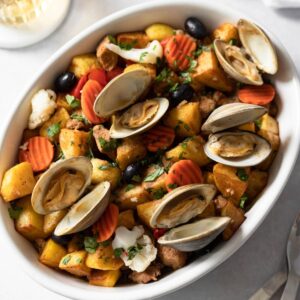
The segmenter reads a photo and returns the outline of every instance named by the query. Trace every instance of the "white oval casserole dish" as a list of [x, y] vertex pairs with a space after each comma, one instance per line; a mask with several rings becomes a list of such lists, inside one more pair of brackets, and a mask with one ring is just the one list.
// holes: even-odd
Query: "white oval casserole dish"
[[[155, 282], [145, 285], [131, 285], [112, 288], [104, 288], [88, 285], [88, 283], [46, 267], [39, 263], [37, 255], [31, 244], [15, 231], [13, 224], [7, 212], [7, 204], [0, 200], [0, 234], [2, 243], [8, 247], [26, 273], [36, 281], [52, 291], [74, 299], [97, 299], [114, 300], [145, 299], [161, 296], [193, 282], [215, 268], [243, 245], [259, 226], [275, 203], [286, 183], [295, 163], [298, 153], [300, 137], [300, 85], [292, 62], [283, 46], [271, 33], [267, 31], [276, 48], [279, 58], [279, 71], [275, 78], [276, 89], [280, 98], [278, 102], [279, 110], [278, 119], [280, 127], [281, 147], [273, 164], [268, 184], [255, 205], [247, 214], [247, 219], [230, 240], [221, 244], [210, 253], [199, 258], [186, 266]], [[223, 22], [235, 22], [240, 18], [248, 18], [240, 12], [231, 10], [222, 4], [206, 0], [167, 0], [163, 1], [147, 3], [123, 10], [99, 21], [78, 35], [59, 50], [46, 62], [31, 83], [20, 96], [12, 116], [5, 129], [1, 131], [0, 159], [0, 179], [6, 169], [12, 166], [16, 159], [17, 150], [22, 136], [22, 132], [26, 125], [30, 110], [30, 97], [38, 90], [42, 88], [48, 88], [56, 75], [65, 70], [73, 55], [94, 51], [101, 37], [108, 33], [114, 33], [142, 29], [153, 22], [165, 22], [176, 27], [182, 27], [186, 18], [190, 16], [198, 16], [210, 30]]]

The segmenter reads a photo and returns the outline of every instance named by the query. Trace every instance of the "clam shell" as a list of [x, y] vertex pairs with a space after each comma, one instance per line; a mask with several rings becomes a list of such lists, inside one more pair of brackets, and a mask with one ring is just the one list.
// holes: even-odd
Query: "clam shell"
[[126, 108], [137, 101], [138, 99], [149, 86], [151, 82], [151, 75], [146, 70], [142, 69], [139, 69], [123, 73], [111, 80], [100, 93], [97, 97], [94, 104], [94, 110], [96, 114], [101, 117], [108, 117], [112, 115], [116, 112]]
[[[218, 59], [225, 72], [233, 78], [238, 81], [246, 84], [257, 85], [262, 85], [263, 81], [261, 76], [258, 71], [255, 64], [247, 59], [239, 47], [229, 45], [223, 41], [219, 40], [214, 40], [214, 46], [215, 52]], [[240, 72], [235, 68], [233, 66], [230, 61], [226, 58], [225, 51], [225, 47], [231, 47], [232, 51], [236, 51], [236, 52], [239, 57], [239, 61], [246, 65], [248, 70], [252, 70], [247, 75]]]
[[59, 223], [55, 229], [54, 234], [58, 236], [79, 232], [84, 230], [96, 222], [102, 214], [106, 208], [109, 203], [110, 197], [110, 183], [106, 181], [97, 185], [94, 189], [73, 205], [69, 211], [65, 216]]
[[266, 113], [267, 113], [267, 109], [264, 107], [256, 105], [241, 103], [231, 103], [223, 105], [216, 109], [211, 113], [206, 121], [202, 126], [202, 131], [211, 132], [213, 133], [221, 131], [253, 121], [254, 121]]
[[180, 251], [189, 252], [198, 250], [203, 248], [209, 244], [224, 230], [231, 220], [229, 217], [210, 217], [188, 224], [177, 227], [172, 229], [158, 239], [158, 243], [162, 245], [170, 246], [179, 250]]
[[[247, 167], [254, 166], [260, 163], [266, 159], [270, 154], [272, 150], [270, 144], [264, 139], [255, 134], [248, 132], [238, 131], [236, 132], [223, 132], [211, 135], [210, 136], [207, 143], [204, 146], [204, 150], [206, 155], [212, 160], [225, 165], [236, 167]], [[253, 152], [248, 155], [240, 157], [222, 157], [218, 155], [212, 150], [211, 146], [214, 141], [219, 138], [226, 135], [233, 135], [237, 136], [246, 135], [251, 135], [256, 141], [256, 145]]]
[[[85, 190], [91, 183], [92, 169], [92, 165], [89, 159], [86, 157], [80, 156], [82, 157], [75, 157], [64, 160], [59, 161], [55, 163], [45, 172], [41, 176], [37, 182], [32, 193], [31, 201], [33, 208], [37, 213], [42, 214], [47, 214], [53, 212], [44, 208], [44, 200], [46, 193], [47, 195], [49, 185], [52, 179], [60, 173], [67, 170], [73, 170], [81, 172], [85, 178], [85, 182], [78, 194], [73, 203], [78, 200]], [[62, 205], [58, 210], [68, 207]]]
[[110, 130], [110, 136], [113, 138], [119, 139], [124, 138], [141, 133], [147, 130], [148, 130], [156, 124], [163, 116], [167, 111], [169, 106], [169, 102], [168, 99], [164, 98], [153, 98], [153, 100], [157, 100], [159, 102], [159, 106], [158, 110], [153, 118], [146, 124], [140, 127], [136, 128], [128, 128], [121, 125], [118, 121], [117, 117], [114, 117], [112, 123]]
[[265, 33], [255, 24], [241, 18], [238, 22], [237, 26], [241, 42], [247, 53], [251, 58], [259, 69], [269, 74], [275, 74], [278, 69], [278, 61], [277, 57], [276, 52], [271, 42]]
[[[151, 227], [166, 228], [171, 228], [183, 223], [185, 223], [203, 211], [216, 194], [216, 186], [209, 184], [190, 184], [175, 189], [168, 193], [163, 197], [162, 201], [155, 209], [151, 217], [149, 222]], [[186, 209], [179, 212], [180, 213], [175, 220], [169, 220], [164, 223], [163, 220], [159, 220], [159, 218], [163, 212], [167, 209], [174, 207], [174, 205], [179, 203], [184, 200], [189, 199], [194, 197], [197, 198], [199, 197], [200, 205], [193, 209]]]

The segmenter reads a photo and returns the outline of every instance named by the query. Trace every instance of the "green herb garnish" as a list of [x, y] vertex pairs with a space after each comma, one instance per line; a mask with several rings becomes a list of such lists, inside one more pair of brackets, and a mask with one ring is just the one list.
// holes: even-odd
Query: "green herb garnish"
[[178, 185], [174, 183], [172, 184], [168, 184], [168, 188], [173, 189], [177, 188], [178, 186]]
[[120, 141], [116, 139], [111, 139], [108, 141], [101, 137], [98, 140], [102, 149], [105, 151], [110, 152], [108, 151], [113, 151], [120, 145]]
[[118, 248], [114, 249], [114, 256], [117, 258], [119, 258], [122, 254], [124, 250], [123, 248]]
[[171, 70], [165, 67], [166, 68], [163, 68], [161, 72], [156, 76], [155, 81], [159, 82], [163, 81], [169, 77], [171, 73]]
[[80, 264], [81, 262], [82, 264], [82, 258], [77, 258], [76, 261], [76, 263]]
[[183, 80], [183, 84], [187, 83], [191, 83], [192, 79], [189, 72], [182, 72], [181, 71], [180, 76]]
[[155, 199], [161, 199], [166, 193], [166, 191], [162, 188], [159, 189], [152, 192], [152, 197]]
[[110, 244], [110, 240], [108, 240], [98, 243], [100, 246], [104, 247], [108, 247]]
[[148, 53], [147, 51], [143, 52], [142, 52], [140, 56], [139, 61], [142, 62], [145, 58]]
[[47, 128], [47, 133], [48, 137], [52, 137], [51, 138], [55, 136], [60, 132], [61, 128], [60, 124], [58, 123], [54, 123], [56, 124], [53, 124]]
[[176, 91], [179, 85], [180, 84], [176, 83], [174, 85], [173, 84], [169, 90], [169, 92], [173, 92]]
[[114, 36], [110, 35], [107, 36], [110, 42], [110, 43], [115, 44], [117, 44], [117, 42]]
[[84, 238], [84, 246], [85, 250], [89, 253], [95, 253], [97, 248], [98, 248], [98, 244], [99, 245], [96, 239], [96, 237], [93, 237], [87, 236], [85, 237]]
[[24, 208], [16, 206], [12, 206], [8, 208], [8, 210], [10, 218], [15, 220], [18, 219], [23, 209]]
[[79, 108], [80, 106], [80, 100], [71, 95], [69, 95], [69, 94], [65, 96], [67, 102], [72, 109]]
[[116, 168], [117, 166], [118, 165], [114, 162], [110, 163], [106, 165], [99, 166], [98, 169], [103, 170], [107, 170], [111, 168]]
[[125, 192], [127, 192], [134, 188], [136, 186], [132, 184], [128, 184], [125, 189]]
[[132, 181], [139, 183], [142, 181], [141, 176], [139, 175], [135, 175], [132, 177]]
[[69, 255], [67, 256], [62, 260], [62, 264], [67, 265], [70, 260], [71, 260], [71, 256]]
[[75, 113], [74, 113], [70, 116], [72, 120], [73, 119], [74, 119], [84, 123], [84, 124], [88, 125], [89, 123], [89, 121], [82, 115]]
[[129, 43], [123, 42], [119, 42], [118, 45], [122, 50], [126, 50], [127, 51], [131, 50], [136, 45], [138, 41], [136, 40], [133, 41]]
[[243, 181], [247, 181], [249, 177], [250, 176], [246, 173], [245, 169], [241, 168], [237, 170], [236, 174], [239, 178], [239, 179]]
[[159, 166], [156, 166], [156, 170], [152, 173], [148, 175], [144, 178], [144, 182], [152, 182], [154, 181], [164, 173], [164, 168]]
[[240, 199], [240, 208], [244, 209], [245, 208], [245, 204], [248, 200], [248, 196], [244, 194]]
[[143, 247], [139, 244], [136, 245], [138, 246], [132, 246], [127, 249], [128, 256], [128, 260], [132, 260], [142, 249]]
[[262, 119], [258, 119], [254, 121], [255, 125], [260, 129], [262, 125]]

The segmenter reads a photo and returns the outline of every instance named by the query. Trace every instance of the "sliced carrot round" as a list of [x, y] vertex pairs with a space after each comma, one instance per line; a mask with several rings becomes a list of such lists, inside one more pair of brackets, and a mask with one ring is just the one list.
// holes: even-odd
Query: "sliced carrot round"
[[95, 113], [93, 108], [95, 100], [98, 95], [102, 90], [103, 88], [99, 83], [98, 81], [89, 79], [91, 80], [87, 81], [82, 90], [81, 97], [81, 105], [84, 116], [93, 124], [98, 124], [103, 123], [106, 119], [98, 117]]
[[98, 242], [102, 242], [107, 240], [112, 236], [115, 231], [118, 224], [118, 220], [119, 212], [118, 206], [112, 203], [110, 203], [107, 207], [103, 214], [102, 214], [100, 218], [93, 226], [93, 230], [96, 235], [97, 233], [97, 240]]
[[170, 169], [165, 182], [167, 190], [170, 191], [177, 187], [195, 183], [202, 183], [204, 182], [202, 173], [200, 168], [196, 163], [191, 160], [180, 160], [172, 165]]
[[26, 161], [30, 163], [34, 172], [42, 171], [48, 168], [52, 161], [54, 156], [54, 148], [52, 144], [46, 137], [37, 136], [29, 139], [27, 141], [24, 145], [27, 149], [21, 149], [19, 152], [19, 161], [22, 162]]
[[79, 80], [76, 85], [72, 90], [72, 91], [69, 93], [73, 96], [78, 99], [81, 99], [81, 92], [83, 87], [87, 81], [88, 79], [88, 75], [86, 74], [87, 75], [83, 75]]
[[159, 150], [163, 150], [168, 148], [173, 142], [175, 138], [175, 133], [174, 129], [165, 126], [159, 125], [157, 125], [145, 133], [144, 138], [143, 140], [149, 152], [156, 152]]
[[185, 34], [178, 34], [180, 35], [175, 35], [168, 40], [165, 46], [164, 50], [164, 54], [168, 63], [171, 68], [176, 70], [178, 69], [182, 71], [186, 70], [189, 66], [191, 60], [193, 56], [193, 52], [195, 51], [197, 46], [195, 40], [189, 36]]
[[238, 97], [241, 102], [249, 104], [264, 105], [268, 104], [269, 103], [274, 99], [275, 95], [275, 91], [274, 87], [270, 84], [264, 84], [260, 86], [250, 86], [250, 85], [242, 87], [238, 92]]

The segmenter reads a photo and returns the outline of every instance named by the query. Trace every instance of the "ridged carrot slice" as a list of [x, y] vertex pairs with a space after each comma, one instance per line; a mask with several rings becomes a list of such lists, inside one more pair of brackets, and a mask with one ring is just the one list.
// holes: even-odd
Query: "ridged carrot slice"
[[152, 152], [156, 152], [161, 149], [167, 149], [173, 142], [175, 138], [175, 133], [174, 129], [165, 126], [159, 125], [157, 125], [146, 132], [143, 139], [148, 151]]
[[81, 91], [83, 87], [87, 81], [88, 80], [88, 76], [87, 74], [83, 76], [79, 79], [79, 80], [76, 85], [72, 90], [70, 94], [74, 96], [75, 98], [80, 99], [81, 99]]
[[238, 93], [238, 97], [241, 102], [249, 104], [264, 105], [268, 104], [269, 103], [274, 99], [275, 95], [275, 91], [274, 87], [270, 84], [264, 84], [260, 86], [246, 86], [239, 89]]
[[90, 71], [88, 75], [88, 79], [96, 80], [96, 81], [100, 83], [100, 85], [104, 87], [107, 83], [108, 81], [106, 75], [106, 73], [104, 69], [94, 69]]
[[108, 82], [114, 78], [122, 73], [123, 73], [124, 69], [123, 71], [123, 68], [119, 67], [116, 67], [110, 71], [107, 71], [107, 78]]
[[164, 48], [170, 39], [172, 37], [168, 37], [164, 39], [160, 42], [160, 43], [163, 48]]
[[100, 218], [93, 226], [93, 230], [97, 235], [97, 240], [98, 242], [102, 242], [107, 240], [112, 236], [115, 231], [118, 224], [119, 209], [117, 208], [119, 207], [114, 204], [110, 203], [107, 207], [103, 214], [102, 214]]
[[196, 43], [194, 39], [189, 36], [185, 34], [181, 34], [179, 35], [175, 35], [168, 40], [165, 46], [164, 50], [164, 54], [168, 63], [170, 67], [171, 68], [176, 70], [178, 69], [182, 71], [186, 70], [189, 67], [190, 59], [188, 59], [193, 57], [193, 53], [196, 49]]
[[88, 80], [84, 86], [82, 90], [81, 97], [81, 104], [83, 113], [86, 118], [93, 124], [99, 124], [104, 122], [106, 120], [103, 118], [101, 118], [96, 115], [93, 108], [95, 100], [97, 96], [101, 91], [104, 88], [97, 81], [93, 80]]
[[167, 190], [170, 191], [177, 187], [190, 184], [197, 183], [203, 183], [203, 176], [200, 168], [196, 163], [191, 160], [180, 160], [172, 165], [170, 169], [165, 182]]
[[42, 171], [48, 168], [52, 161], [54, 156], [54, 148], [52, 144], [46, 137], [37, 136], [35, 137], [29, 138], [25, 144], [27, 149], [21, 149], [19, 152], [19, 161], [22, 162], [26, 161], [30, 163], [34, 172]]

